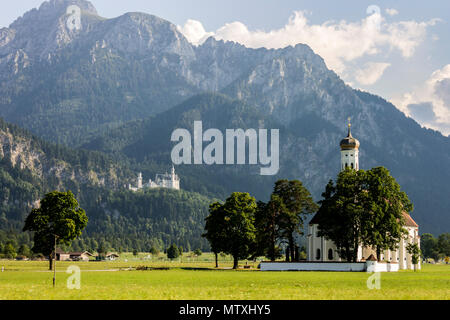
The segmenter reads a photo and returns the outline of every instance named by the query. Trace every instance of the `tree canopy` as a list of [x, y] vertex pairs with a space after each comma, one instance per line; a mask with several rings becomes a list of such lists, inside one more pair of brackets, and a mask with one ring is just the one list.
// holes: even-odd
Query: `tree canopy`
[[181, 254], [181, 253], [178, 247], [174, 244], [172, 244], [167, 250], [167, 257], [170, 259], [174, 259], [178, 258]]
[[376, 247], [378, 259], [379, 259], [381, 250], [389, 249], [394, 250], [405, 233], [403, 213], [412, 211], [413, 207], [411, 202], [387, 169], [382, 167], [377, 167], [368, 171], [347, 169], [339, 174], [335, 185], [333, 181], [329, 182], [324, 193], [316, 219], [319, 226], [319, 236], [323, 236], [335, 243], [340, 257], [349, 261], [356, 261], [358, 248], [360, 245]]
[[255, 199], [247, 193], [234, 192], [223, 204], [217, 202], [210, 204], [210, 215], [206, 218], [205, 231], [203, 236], [207, 238], [215, 255], [221, 252], [231, 254], [234, 258], [234, 268], [237, 268], [239, 259], [264, 255], [273, 261], [281, 256], [282, 251], [279, 245], [284, 242], [288, 243], [293, 261], [298, 259], [295, 242], [295, 236], [302, 233], [303, 224], [307, 215], [316, 211], [317, 207], [307, 189], [297, 180], [292, 181], [280, 180], [275, 185], [270, 201], [266, 203], [260, 201], [256, 203]]

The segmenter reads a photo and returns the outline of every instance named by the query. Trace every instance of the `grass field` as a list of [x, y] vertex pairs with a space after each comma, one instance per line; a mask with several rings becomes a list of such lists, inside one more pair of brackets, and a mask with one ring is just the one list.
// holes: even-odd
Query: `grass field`
[[[159, 261], [146, 261], [141, 258], [128, 259], [124, 258], [115, 262], [57, 262], [57, 288], [52, 288], [53, 273], [48, 271], [48, 262], [18, 261], [0, 261], [0, 268], [4, 267], [4, 272], [0, 272], [0, 300], [51, 300], [55, 299], [100, 300], [169, 300], [224, 300], [244, 299], [269, 300], [292, 299], [450, 299], [450, 265], [424, 265], [421, 271], [402, 271], [395, 273], [381, 273], [381, 289], [367, 289], [367, 280], [370, 274], [359, 272], [263, 272], [256, 270], [256, 264], [249, 263], [253, 268], [249, 270], [230, 270], [231, 261], [220, 261], [221, 270], [214, 269], [214, 263], [206, 256], [202, 259], [186, 259], [177, 262]], [[79, 266], [81, 270], [81, 290], [69, 290], [66, 285], [69, 275], [64, 271], [71, 265]], [[156, 268], [170, 268], [167, 270], [151, 270], [139, 271], [135, 268], [139, 266], [146, 266]]]

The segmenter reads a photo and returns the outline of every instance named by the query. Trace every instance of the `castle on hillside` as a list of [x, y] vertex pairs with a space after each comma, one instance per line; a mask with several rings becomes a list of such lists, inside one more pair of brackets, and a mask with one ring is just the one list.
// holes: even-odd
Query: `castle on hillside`
[[128, 185], [128, 189], [134, 191], [142, 190], [143, 189], [164, 188], [180, 190], [180, 180], [179, 176], [175, 172], [173, 165], [172, 169], [170, 174], [166, 172], [165, 174], [157, 174], [153, 182], [150, 178], [147, 183], [143, 184], [143, 178], [142, 173], [139, 173], [137, 180], [137, 185], [138, 186], [134, 187], [130, 184]]
[[[396, 250], [386, 250], [381, 253], [381, 260], [392, 263], [398, 264], [398, 269], [413, 269], [412, 257], [406, 249], [408, 244], [415, 243], [420, 246], [418, 225], [407, 212], [403, 212], [405, 223], [404, 227], [407, 231], [407, 236], [401, 239]], [[333, 262], [342, 261], [338, 254], [336, 246], [332, 241], [318, 236], [319, 226], [317, 222], [317, 213], [309, 223], [308, 230], [308, 235], [307, 260], [313, 262]], [[345, 170], [348, 167], [359, 171], [359, 152], [360, 142], [351, 135], [351, 124], [348, 125], [348, 136], [340, 142], [341, 156], [341, 170]], [[375, 250], [370, 247], [364, 247], [360, 245], [358, 249], [358, 253], [357, 258], [358, 262], [370, 260], [371, 256], [376, 256]], [[420, 269], [420, 260], [418, 266]]]

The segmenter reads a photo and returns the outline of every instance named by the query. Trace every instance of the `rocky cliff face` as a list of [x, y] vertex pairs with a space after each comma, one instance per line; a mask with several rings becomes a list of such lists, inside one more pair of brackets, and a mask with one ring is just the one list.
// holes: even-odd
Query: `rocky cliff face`
[[0, 160], [3, 166], [10, 167], [17, 170], [28, 172], [38, 180], [45, 181], [53, 181], [53, 185], [47, 182], [44, 183], [52, 188], [59, 188], [63, 189], [71, 184], [113, 188], [117, 188], [123, 180], [122, 168], [105, 157], [90, 152], [82, 151], [74, 151], [64, 147], [59, 147], [42, 141], [32, 136], [27, 132], [20, 129], [13, 125], [7, 124], [0, 119]]
[[[4, 28], [0, 30], [0, 68], [0, 76], [5, 76], [4, 72], [10, 70], [13, 65], [14, 75], [29, 66], [32, 63], [38, 63], [42, 60], [50, 60], [55, 52], [59, 49], [63, 48], [81, 35], [89, 32], [94, 24], [101, 20], [92, 4], [86, 1], [80, 0], [51, 0], [42, 4], [39, 9], [34, 9], [28, 12], [11, 24], [9, 28]], [[77, 5], [81, 10], [81, 29], [68, 29], [67, 22], [71, 14], [66, 10], [72, 5]]]

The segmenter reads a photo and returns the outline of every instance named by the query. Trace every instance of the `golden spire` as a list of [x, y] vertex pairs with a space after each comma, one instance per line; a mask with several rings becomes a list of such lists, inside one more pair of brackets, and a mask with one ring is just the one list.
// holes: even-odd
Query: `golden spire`
[[348, 120], [349, 124], [348, 122], [348, 137], [351, 137], [351, 119], [349, 116]]

